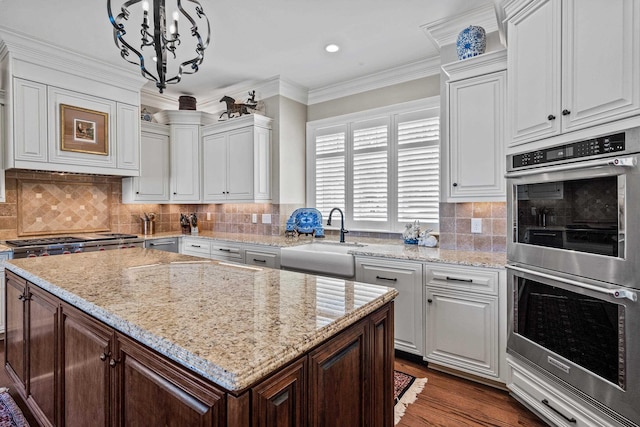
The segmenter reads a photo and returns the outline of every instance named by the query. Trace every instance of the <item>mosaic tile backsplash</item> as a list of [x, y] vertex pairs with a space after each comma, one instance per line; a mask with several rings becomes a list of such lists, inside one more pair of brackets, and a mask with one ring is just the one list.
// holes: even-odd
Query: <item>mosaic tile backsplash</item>
[[93, 183], [54, 181], [48, 182], [25, 180], [18, 181], [17, 203], [18, 235], [23, 236], [61, 233], [103, 231], [110, 230], [110, 207], [111, 185], [107, 183]]

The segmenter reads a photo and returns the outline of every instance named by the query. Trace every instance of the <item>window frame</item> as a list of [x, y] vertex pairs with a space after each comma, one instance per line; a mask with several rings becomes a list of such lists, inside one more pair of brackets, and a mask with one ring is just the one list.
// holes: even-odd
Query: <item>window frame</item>
[[[398, 233], [404, 231], [405, 223], [398, 222], [398, 196], [397, 192], [398, 178], [398, 149], [397, 132], [398, 126], [397, 117], [414, 113], [424, 110], [432, 110], [430, 117], [440, 117], [440, 129], [442, 125], [442, 116], [440, 110], [440, 96], [431, 97], [353, 113], [307, 122], [306, 129], [306, 205], [312, 207], [316, 206], [316, 190], [315, 186], [316, 168], [316, 158], [315, 151], [316, 137], [329, 133], [336, 129], [345, 129], [345, 228], [355, 231], [389, 232]], [[387, 208], [387, 221], [377, 222], [353, 221], [353, 178], [354, 162], [353, 131], [365, 123], [378, 123], [387, 123], [387, 141], [390, 146], [388, 153], [388, 164], [387, 189], [394, 197], [388, 197]], [[442, 132], [440, 132], [438, 146], [440, 150], [439, 170], [442, 163]], [[422, 223], [423, 227], [439, 230], [439, 223]], [[325, 227], [329, 229], [339, 229], [339, 224], [334, 219], [334, 227]]]

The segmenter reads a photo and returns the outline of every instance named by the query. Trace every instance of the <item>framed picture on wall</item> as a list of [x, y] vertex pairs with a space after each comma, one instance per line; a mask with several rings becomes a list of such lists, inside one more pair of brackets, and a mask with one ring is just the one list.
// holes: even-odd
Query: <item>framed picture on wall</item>
[[101, 155], [108, 155], [108, 122], [109, 118], [107, 113], [100, 112], [64, 104], [60, 104], [61, 150]]

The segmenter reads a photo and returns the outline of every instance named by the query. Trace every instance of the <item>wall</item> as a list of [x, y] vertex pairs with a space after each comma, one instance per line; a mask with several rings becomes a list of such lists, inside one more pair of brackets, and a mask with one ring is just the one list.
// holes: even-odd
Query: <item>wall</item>
[[315, 104], [309, 105], [307, 115], [307, 121], [313, 121], [360, 111], [426, 98], [439, 95], [440, 81], [439, 75], [431, 76], [364, 92]]
[[[36, 194], [24, 194], [18, 199], [18, 190], [21, 182], [39, 182], [49, 185], [58, 185], [62, 188], [65, 183], [82, 183], [102, 189], [106, 186], [111, 191], [108, 212], [104, 212], [105, 206], [100, 200], [93, 207], [90, 200], [77, 198], [72, 194], [64, 200], [65, 211], [102, 209], [101, 217], [108, 217], [106, 228], [113, 232], [142, 234], [142, 219], [144, 213], [152, 212], [156, 214], [156, 232], [180, 232], [180, 213], [197, 213], [199, 220], [199, 229], [209, 231], [250, 233], [270, 235], [279, 235], [284, 233], [284, 226], [289, 216], [299, 205], [255, 204], [184, 204], [180, 205], [166, 204], [122, 204], [121, 177], [43, 172], [20, 170], [5, 171], [6, 183], [6, 203], [0, 203], [0, 240], [14, 239], [19, 237], [19, 222], [33, 222], [38, 211], [48, 211], [52, 209], [51, 201], [48, 197], [36, 198]], [[72, 232], [64, 221], [56, 222], [55, 219], [49, 223], [59, 224], [47, 230], [46, 234], [71, 234], [83, 231], [95, 231], [91, 229], [74, 228]], [[261, 224], [262, 214], [271, 214], [271, 224]], [[28, 200], [29, 212], [24, 212], [24, 205], [19, 209], [20, 200]], [[258, 224], [251, 223], [252, 213], [258, 214]], [[24, 215], [32, 215], [28, 218], [18, 218], [19, 210]], [[211, 220], [206, 219], [207, 213], [211, 213]], [[27, 191], [32, 191], [30, 185]]]
[[[474, 202], [472, 203], [440, 203], [440, 248], [447, 249], [467, 251], [506, 252], [506, 202]], [[471, 218], [482, 218], [482, 234], [471, 234]]]

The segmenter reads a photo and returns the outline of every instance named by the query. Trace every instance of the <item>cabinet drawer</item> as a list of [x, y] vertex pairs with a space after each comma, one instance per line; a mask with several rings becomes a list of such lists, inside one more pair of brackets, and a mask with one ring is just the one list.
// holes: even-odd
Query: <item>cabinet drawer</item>
[[453, 290], [469, 291], [494, 295], [497, 295], [498, 289], [498, 272], [480, 268], [468, 267], [430, 266], [426, 269], [426, 282], [429, 286], [436, 287], [440, 287]]
[[226, 243], [222, 242], [218, 242], [214, 241], [211, 245], [211, 258], [215, 259], [232, 261], [239, 262], [244, 262], [243, 253], [241, 247]]
[[277, 254], [271, 253], [247, 250], [245, 252], [245, 260], [246, 264], [251, 265], [262, 266], [276, 269], [280, 268], [279, 258]]
[[206, 239], [185, 237], [184, 236], [182, 244], [182, 253], [188, 255], [203, 257], [209, 258], [211, 253], [211, 242]]
[[604, 427], [623, 426], [611, 419], [606, 420], [597, 415], [586, 406], [554, 386], [541, 379], [538, 375], [531, 372], [512, 359], [509, 359], [508, 387], [514, 395], [556, 426], [563, 427]]

